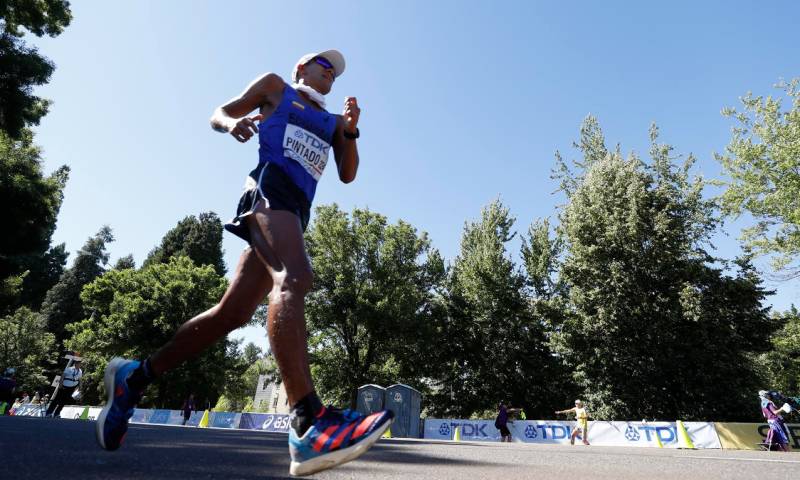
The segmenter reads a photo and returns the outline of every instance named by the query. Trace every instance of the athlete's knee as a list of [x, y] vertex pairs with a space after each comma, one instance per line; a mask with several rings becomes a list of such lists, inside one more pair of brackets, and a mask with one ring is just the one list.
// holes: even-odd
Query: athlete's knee
[[302, 268], [291, 271], [287, 271], [285, 275], [280, 278], [276, 283], [279, 287], [280, 294], [287, 294], [304, 296], [311, 290], [313, 283], [313, 273], [310, 268]]

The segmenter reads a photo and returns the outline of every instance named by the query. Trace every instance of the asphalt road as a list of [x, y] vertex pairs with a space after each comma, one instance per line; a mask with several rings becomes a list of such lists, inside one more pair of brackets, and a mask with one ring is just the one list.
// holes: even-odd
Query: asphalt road
[[[459, 443], [419, 440], [382, 440], [360, 459], [312, 477], [322, 479], [366, 478], [371, 479], [409, 478], [420, 479], [611, 479], [615, 480], [638, 479], [654, 480], [671, 479], [771, 479], [800, 479], [800, 453], [706, 450], [689, 451], [645, 448], [544, 446], [531, 444]], [[0, 416], [0, 479], [40, 479], [57, 478], [80, 479], [243, 479], [288, 478], [289, 459], [285, 435], [239, 430], [225, 430], [143, 425], [132, 425], [124, 446], [117, 452], [104, 452], [95, 443], [93, 422], [84, 421]]]

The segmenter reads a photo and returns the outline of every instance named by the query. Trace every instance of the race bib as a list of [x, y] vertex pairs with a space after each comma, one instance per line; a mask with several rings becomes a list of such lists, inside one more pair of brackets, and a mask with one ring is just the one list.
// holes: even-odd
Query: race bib
[[329, 144], [312, 133], [296, 125], [291, 124], [287, 124], [283, 141], [284, 155], [296, 161], [317, 181], [321, 177], [328, 160]]

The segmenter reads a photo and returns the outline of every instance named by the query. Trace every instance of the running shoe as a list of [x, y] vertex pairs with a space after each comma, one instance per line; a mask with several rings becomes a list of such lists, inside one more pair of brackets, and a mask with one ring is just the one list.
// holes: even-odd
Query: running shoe
[[293, 427], [289, 429], [289, 447], [291, 459], [290, 474], [296, 476], [308, 475], [354, 460], [367, 451], [383, 434], [393, 421], [394, 413], [389, 410], [383, 410], [366, 416], [348, 409], [342, 410], [326, 407], [318, 414], [312, 425], [302, 437], [298, 437]]
[[139, 365], [139, 361], [114, 358], [105, 369], [104, 382], [108, 396], [108, 400], [98, 416], [96, 423], [96, 438], [101, 447], [109, 451], [117, 450], [121, 445], [128, 430], [128, 421], [133, 414], [134, 408], [140, 399], [141, 394], [130, 390], [127, 384], [127, 379]]

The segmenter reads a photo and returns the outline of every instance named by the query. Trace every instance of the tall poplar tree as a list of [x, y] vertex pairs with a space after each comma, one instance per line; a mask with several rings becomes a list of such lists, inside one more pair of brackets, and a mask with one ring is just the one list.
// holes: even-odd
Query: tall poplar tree
[[594, 118], [588, 117], [582, 127], [578, 147], [583, 157], [570, 167], [559, 158], [558, 171], [569, 201], [561, 213], [560, 229], [568, 247], [561, 274], [568, 289], [568, 314], [558, 334], [559, 353], [574, 367], [574, 378], [597, 418], [722, 419], [753, 418], [752, 396], [760, 384], [751, 355], [769, 349], [769, 336], [776, 326], [763, 305], [766, 291], [746, 258], [729, 263], [710, 254], [709, 238], [718, 226], [714, 202], [703, 197], [703, 180], [691, 177], [692, 155], [676, 166], [672, 147], [657, 143], [658, 132], [654, 125], [650, 131], [650, 161], [646, 163], [633, 153], [624, 159], [619, 149], [608, 151], [602, 131]]

